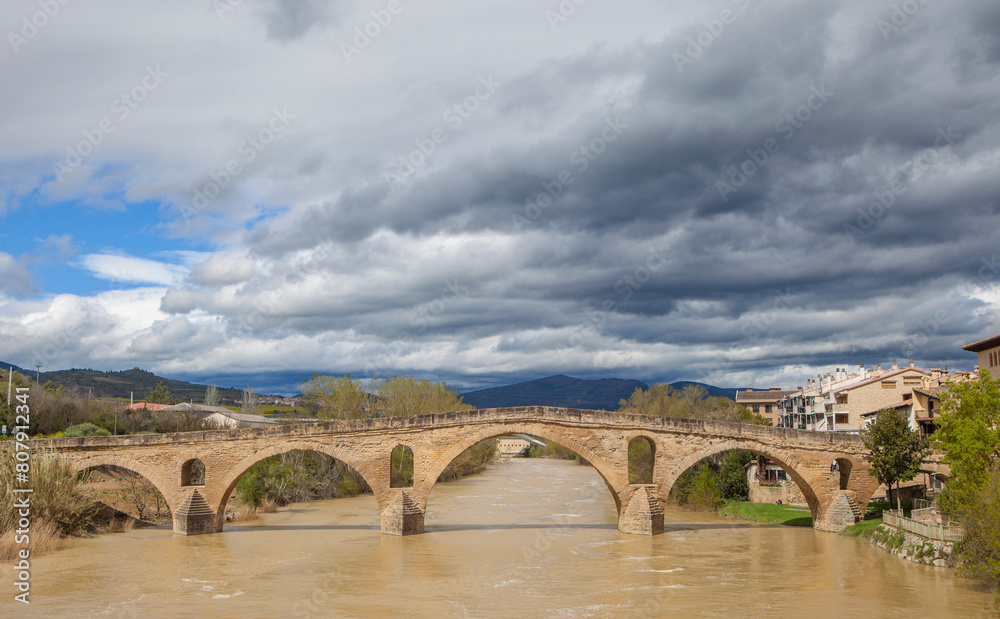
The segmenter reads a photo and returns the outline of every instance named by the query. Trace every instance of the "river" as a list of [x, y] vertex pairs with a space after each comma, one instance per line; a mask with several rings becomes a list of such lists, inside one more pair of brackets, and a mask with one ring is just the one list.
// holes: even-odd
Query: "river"
[[991, 597], [948, 569], [917, 565], [892, 557], [858, 540], [801, 528], [752, 524], [715, 515], [668, 510], [664, 535], [648, 537], [619, 534], [612, 496], [592, 468], [565, 461], [517, 459], [479, 475], [436, 486], [429, 501], [425, 534], [402, 538], [379, 534], [377, 506], [372, 496], [297, 504], [248, 524], [227, 525], [223, 534], [183, 537], [164, 529], [148, 529], [68, 541], [60, 550], [32, 561], [31, 607], [14, 602], [12, 585], [1, 606], [3, 616], [87, 617], [566, 617], [886, 617], [984, 617]]

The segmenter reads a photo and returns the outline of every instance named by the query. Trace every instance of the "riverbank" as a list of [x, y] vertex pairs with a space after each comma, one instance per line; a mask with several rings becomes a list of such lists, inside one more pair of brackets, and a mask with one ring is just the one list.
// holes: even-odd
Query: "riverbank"
[[812, 523], [811, 513], [808, 507], [781, 504], [759, 503], [754, 503], [739, 501], [730, 501], [720, 508], [719, 513], [728, 517], [751, 521], [790, 526], [811, 527]]

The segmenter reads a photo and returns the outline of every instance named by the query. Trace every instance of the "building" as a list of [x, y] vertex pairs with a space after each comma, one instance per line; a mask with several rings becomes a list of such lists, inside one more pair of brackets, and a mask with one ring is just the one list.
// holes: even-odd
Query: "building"
[[996, 379], [1000, 378], [1000, 334], [999, 335], [974, 343], [963, 346], [963, 350], [976, 353], [978, 354], [978, 366], [979, 368], [988, 370], [992, 378]]
[[144, 402], [135, 402], [129, 406], [126, 410], [139, 410], [158, 411], [167, 408], [172, 405]]
[[200, 419], [221, 429], [229, 429], [241, 427], [250, 428], [273, 427], [277, 422], [262, 416], [238, 413], [226, 408], [199, 404], [183, 403], [159, 409], [163, 412], [175, 412], [181, 414], [193, 414]]
[[782, 399], [779, 426], [806, 430], [856, 432], [864, 426], [865, 420], [862, 414], [899, 404], [905, 394], [910, 394], [914, 388], [923, 388], [925, 378], [935, 378], [931, 372], [913, 367], [912, 360], [908, 367], [899, 368], [894, 361], [890, 370], [879, 367], [868, 371], [862, 364], [857, 373], [848, 373], [846, 369], [837, 368], [834, 373], [828, 373], [808, 382], [807, 386]]
[[736, 392], [736, 403], [744, 405], [754, 413], [762, 416], [768, 419], [772, 426], [778, 425], [779, 411], [778, 402], [785, 397], [797, 393], [796, 391], [784, 391], [778, 388], [772, 388], [764, 390], [759, 390], [752, 388]]

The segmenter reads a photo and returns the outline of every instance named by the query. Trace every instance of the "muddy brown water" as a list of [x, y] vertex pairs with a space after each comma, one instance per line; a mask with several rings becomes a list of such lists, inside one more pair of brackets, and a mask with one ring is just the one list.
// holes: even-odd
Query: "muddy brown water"
[[32, 561], [31, 607], [12, 602], [15, 590], [9, 583], [0, 606], [0, 616], [93, 617], [603, 617], [986, 617], [991, 596], [947, 569], [923, 566], [897, 559], [858, 540], [801, 528], [753, 524], [713, 515], [669, 510], [666, 534], [647, 538], [617, 532], [614, 501], [594, 469], [563, 461], [513, 460], [484, 474], [436, 486], [429, 502], [425, 534], [403, 538], [380, 535], [376, 502], [369, 496], [294, 505], [249, 524], [227, 525], [223, 534], [179, 537], [167, 529], [149, 529], [69, 541], [62, 549]]

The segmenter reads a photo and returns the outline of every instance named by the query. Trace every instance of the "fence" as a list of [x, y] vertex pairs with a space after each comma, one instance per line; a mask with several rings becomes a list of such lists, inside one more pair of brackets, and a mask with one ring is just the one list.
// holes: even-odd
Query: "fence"
[[955, 526], [947, 526], [916, 521], [910, 518], [904, 517], [900, 511], [894, 510], [883, 510], [883, 523], [890, 526], [930, 539], [945, 541], [960, 541], [963, 536], [962, 528]]
[[935, 501], [923, 499], [913, 499], [912, 504], [912, 510], [924, 509], [933, 507]]

